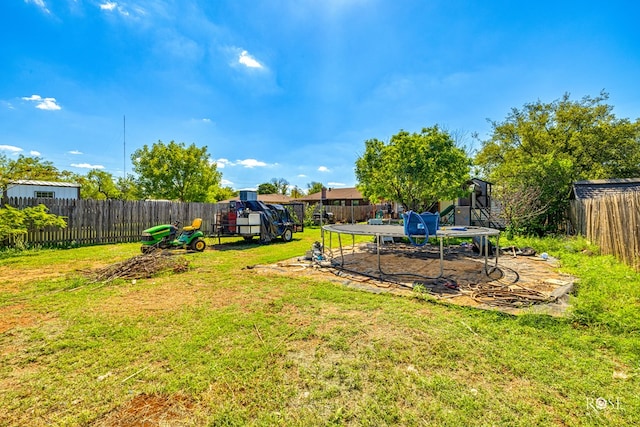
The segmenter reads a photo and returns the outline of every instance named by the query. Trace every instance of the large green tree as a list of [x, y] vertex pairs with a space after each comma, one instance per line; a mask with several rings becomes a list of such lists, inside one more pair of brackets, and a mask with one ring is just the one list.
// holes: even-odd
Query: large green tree
[[5, 190], [8, 182], [16, 180], [31, 180], [58, 181], [63, 178], [61, 172], [50, 161], [46, 161], [39, 157], [32, 157], [21, 155], [14, 159], [9, 159], [4, 155], [0, 155], [0, 190]]
[[257, 194], [279, 194], [286, 195], [288, 191], [289, 183], [286, 179], [282, 178], [272, 178], [269, 182], [260, 184], [257, 189]]
[[92, 169], [86, 176], [81, 179], [81, 198], [86, 199], [104, 200], [113, 199], [120, 199], [122, 194], [116, 183], [112, 174], [103, 170]]
[[141, 192], [135, 179], [133, 175], [128, 174], [124, 177], [118, 177], [116, 180], [116, 185], [119, 191], [119, 199], [124, 200], [139, 200], [141, 196]]
[[471, 161], [464, 149], [457, 146], [451, 135], [435, 126], [423, 129], [420, 133], [411, 133], [404, 131], [392, 136], [388, 144], [376, 139], [370, 139], [365, 142], [365, 153], [356, 160], [355, 172], [358, 182], [358, 188], [367, 199], [374, 201], [384, 200], [399, 202], [406, 210], [423, 211], [427, 210], [438, 200], [450, 200], [463, 194], [464, 183], [469, 179]]
[[201, 202], [206, 201], [212, 187], [218, 187], [221, 179], [221, 174], [207, 152], [207, 147], [198, 147], [194, 144], [187, 146], [183, 143], [176, 143], [172, 140], [168, 145], [159, 140], [150, 147], [146, 144], [131, 155], [133, 167], [138, 176], [138, 183], [143, 196], [160, 199]]
[[314, 194], [322, 191], [323, 185], [321, 182], [311, 181], [313, 182], [307, 183], [307, 194]]
[[[567, 93], [561, 99], [548, 103], [538, 102], [525, 104], [521, 109], [514, 108], [503, 122], [492, 122], [492, 133], [490, 139], [482, 142], [481, 150], [476, 155], [475, 162], [488, 180], [494, 183], [494, 196], [503, 203], [503, 207], [513, 212], [519, 210], [527, 213], [526, 218], [520, 218], [518, 225], [521, 232], [536, 234], [558, 231], [566, 221], [571, 186], [574, 181], [588, 179], [640, 177], [640, 120], [617, 119], [612, 111], [613, 107], [605, 103], [609, 96], [604, 92], [596, 97], [586, 97], [574, 102]], [[523, 192], [529, 194], [538, 194], [536, 200], [530, 199], [532, 205], [529, 209], [516, 208], [508, 205], [515, 203], [522, 205], [522, 200], [511, 196]]]
[[85, 175], [75, 175], [72, 180], [81, 184], [81, 198], [85, 199], [104, 200], [110, 199], [125, 200], [138, 200], [140, 197], [140, 192], [134, 176], [129, 174], [125, 177], [114, 177], [112, 173], [103, 170], [93, 169]]
[[287, 195], [289, 191], [289, 183], [286, 179], [282, 178], [272, 178], [271, 182], [275, 185], [277, 190], [276, 193], [278, 194]]
[[264, 182], [266, 183], [259, 184], [257, 188], [257, 193], [260, 194], [274, 194], [278, 193], [276, 185], [271, 182]]

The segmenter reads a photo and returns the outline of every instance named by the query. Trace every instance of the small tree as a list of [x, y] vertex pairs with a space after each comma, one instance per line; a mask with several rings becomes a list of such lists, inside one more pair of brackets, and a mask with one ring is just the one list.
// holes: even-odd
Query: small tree
[[304, 211], [304, 218], [303, 220], [304, 226], [311, 226], [315, 225], [314, 218], [314, 214], [318, 206], [317, 204], [313, 204], [309, 203], [306, 207]]
[[230, 187], [226, 186], [227, 187], [211, 187], [207, 200], [209, 202], [215, 203], [219, 202], [223, 200], [231, 199], [237, 196], [238, 192], [234, 190]]
[[307, 184], [307, 194], [314, 194], [322, 191], [323, 185], [321, 182], [317, 182], [313, 181]]
[[47, 227], [53, 227], [66, 228], [66, 223], [63, 218], [53, 214], [48, 214], [48, 209], [45, 205], [41, 204], [33, 207], [28, 207], [21, 210], [7, 205], [3, 208], [0, 208], [0, 242], [6, 242], [8, 239], [13, 238], [17, 247], [21, 248], [25, 246], [25, 241], [24, 236], [31, 230], [41, 229]]
[[305, 194], [304, 193], [299, 187], [295, 186], [294, 186], [291, 191], [290, 196], [295, 199], [298, 198], [304, 197]]
[[365, 197], [372, 201], [394, 201], [402, 204], [405, 210], [424, 211], [440, 200], [451, 200], [463, 194], [464, 183], [468, 181], [471, 162], [463, 149], [456, 146], [454, 141], [448, 133], [435, 126], [422, 129], [421, 133], [410, 133], [402, 131], [392, 137], [388, 144], [376, 139], [365, 141], [365, 153], [357, 159], [355, 173], [359, 182], [358, 187]]
[[541, 197], [541, 188], [534, 186], [524, 186], [523, 184], [501, 185], [494, 185], [494, 197], [501, 207], [499, 217], [504, 220], [507, 234], [507, 238], [511, 239], [514, 234], [523, 234], [522, 224], [539, 215], [547, 210], [548, 206], [543, 204]]

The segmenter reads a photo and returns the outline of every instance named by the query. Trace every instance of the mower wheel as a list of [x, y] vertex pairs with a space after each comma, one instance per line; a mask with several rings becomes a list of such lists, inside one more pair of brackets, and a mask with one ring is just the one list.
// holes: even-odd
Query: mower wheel
[[286, 228], [282, 234], [282, 236], [281, 236], [284, 242], [290, 242], [293, 238], [293, 232], [291, 228]]
[[200, 252], [204, 251], [206, 247], [206, 242], [202, 239], [198, 238], [191, 243], [190, 248], [193, 250]]

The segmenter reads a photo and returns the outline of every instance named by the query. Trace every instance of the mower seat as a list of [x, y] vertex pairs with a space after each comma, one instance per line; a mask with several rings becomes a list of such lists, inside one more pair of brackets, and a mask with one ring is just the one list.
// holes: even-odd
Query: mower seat
[[194, 219], [191, 225], [192, 226], [185, 226], [183, 229], [183, 231], [187, 232], [194, 231], [200, 229], [200, 228], [202, 224], [202, 220], [201, 218], [198, 218]]

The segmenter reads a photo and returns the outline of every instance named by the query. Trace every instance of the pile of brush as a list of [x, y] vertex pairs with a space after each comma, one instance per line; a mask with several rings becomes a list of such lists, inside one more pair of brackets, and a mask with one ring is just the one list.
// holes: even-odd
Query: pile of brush
[[153, 251], [148, 253], [135, 256], [124, 261], [101, 268], [88, 273], [94, 283], [99, 282], [109, 282], [118, 279], [134, 279], [149, 278], [161, 273], [169, 271], [176, 273], [184, 272], [188, 270], [189, 263], [183, 256], [176, 256], [164, 251]]

